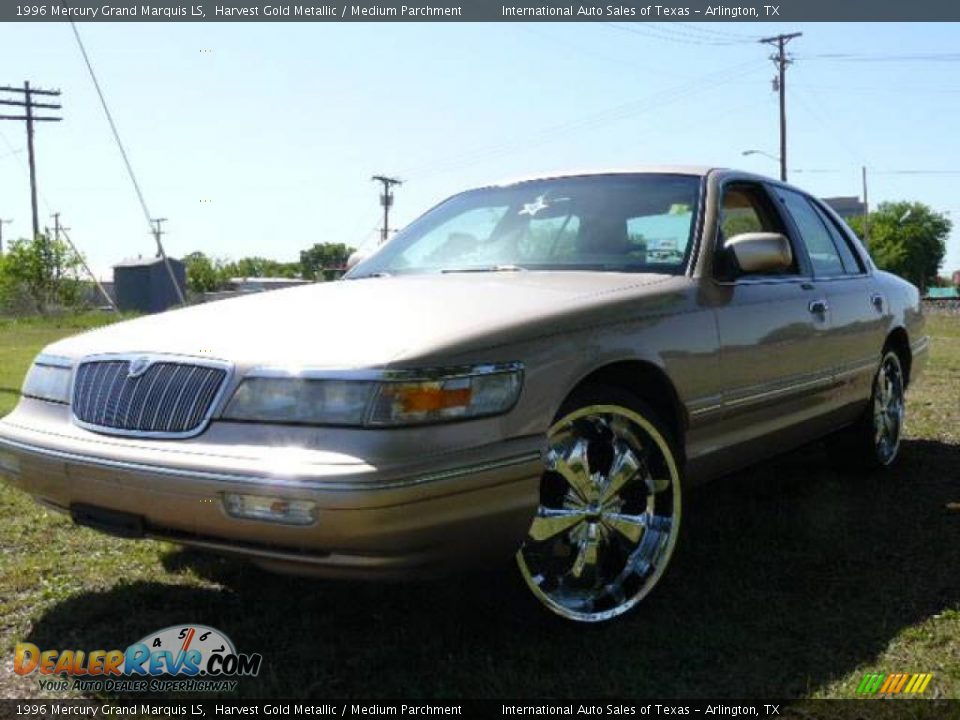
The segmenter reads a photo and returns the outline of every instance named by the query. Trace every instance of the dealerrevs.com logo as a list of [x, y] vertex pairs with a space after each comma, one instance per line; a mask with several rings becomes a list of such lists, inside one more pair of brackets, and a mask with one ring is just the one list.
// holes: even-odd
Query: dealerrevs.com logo
[[32, 643], [18, 643], [15, 650], [14, 669], [18, 675], [26, 676], [37, 673], [39, 686], [45, 690], [98, 690], [136, 692], [147, 691], [230, 691], [236, 689], [237, 677], [254, 677], [260, 672], [262, 655], [238, 653], [232, 641], [222, 632], [209, 626], [190, 624], [169, 627], [148, 635], [123, 650], [41, 649]]

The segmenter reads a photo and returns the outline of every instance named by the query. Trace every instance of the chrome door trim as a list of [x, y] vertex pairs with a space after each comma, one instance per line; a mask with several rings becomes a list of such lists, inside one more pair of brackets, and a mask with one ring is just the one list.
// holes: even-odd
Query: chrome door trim
[[725, 396], [724, 403], [724, 408], [735, 409], [757, 405], [795, 395], [827, 388], [836, 384], [837, 380], [836, 376], [831, 373], [827, 375], [821, 375], [805, 380], [784, 385], [771, 383], [766, 386], [770, 389], [763, 389], [759, 391], [730, 398]]

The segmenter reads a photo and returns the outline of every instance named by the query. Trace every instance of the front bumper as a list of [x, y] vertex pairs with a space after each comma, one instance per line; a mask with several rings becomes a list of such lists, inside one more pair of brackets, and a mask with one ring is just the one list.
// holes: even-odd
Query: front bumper
[[[508, 559], [521, 544], [537, 505], [545, 439], [536, 435], [476, 447], [404, 457], [394, 464], [379, 458], [375, 464], [359, 458], [288, 446], [237, 444], [125, 441], [93, 434], [63, 422], [68, 409], [34, 401], [30, 412], [17, 412], [0, 422], [0, 475], [47, 506], [66, 512], [78, 506], [90, 506], [141, 517], [144, 536], [245, 556], [271, 569], [331, 576], [405, 576]], [[225, 493], [243, 493], [314, 502], [317, 509], [314, 523], [302, 526], [232, 517], [223, 505]], [[256, 436], [255, 428], [247, 428], [245, 439]]]

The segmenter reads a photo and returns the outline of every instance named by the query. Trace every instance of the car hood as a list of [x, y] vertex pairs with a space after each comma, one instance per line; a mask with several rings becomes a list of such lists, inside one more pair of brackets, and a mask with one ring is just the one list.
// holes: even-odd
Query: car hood
[[46, 352], [75, 358], [98, 353], [166, 353], [224, 359], [241, 363], [330, 368], [376, 367], [446, 351], [468, 349], [471, 340], [498, 345], [505, 330], [534, 336], [566, 314], [610, 302], [610, 296], [650, 292], [652, 286], [675, 278], [666, 275], [587, 272], [511, 272], [389, 277], [321, 283], [218, 301], [127, 321], [62, 340], [49, 347]]

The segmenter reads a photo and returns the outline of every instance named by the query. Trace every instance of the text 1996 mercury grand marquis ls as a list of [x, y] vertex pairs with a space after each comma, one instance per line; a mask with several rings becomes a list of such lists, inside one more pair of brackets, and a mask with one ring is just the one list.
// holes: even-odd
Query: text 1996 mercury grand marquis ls
[[681, 531], [682, 487], [839, 430], [849, 459], [878, 468], [891, 464], [898, 453], [906, 387], [920, 372], [928, 348], [916, 287], [877, 269], [851, 231], [824, 203], [786, 184], [729, 170], [660, 168], [549, 177], [463, 192], [439, 204], [350, 271], [344, 280], [235, 299], [138, 319], [62, 340], [46, 348], [29, 371], [18, 408], [0, 423], [0, 473], [46, 505], [70, 513], [77, 522], [121, 535], [156, 538], [244, 556], [272, 569], [340, 576], [398, 576], [513, 557], [533, 596], [569, 620], [598, 621], [621, 615], [645, 597], [663, 576]]

